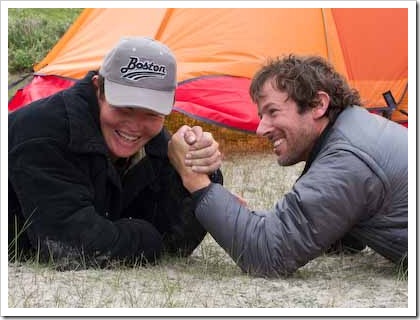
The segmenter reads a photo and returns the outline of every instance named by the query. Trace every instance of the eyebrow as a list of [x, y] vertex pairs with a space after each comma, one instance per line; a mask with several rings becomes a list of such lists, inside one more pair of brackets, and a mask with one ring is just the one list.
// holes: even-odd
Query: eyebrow
[[265, 110], [269, 108], [275, 106], [273, 107], [277, 107], [277, 105], [272, 102], [270, 102], [264, 105], [260, 108], [258, 109], [263, 110]]

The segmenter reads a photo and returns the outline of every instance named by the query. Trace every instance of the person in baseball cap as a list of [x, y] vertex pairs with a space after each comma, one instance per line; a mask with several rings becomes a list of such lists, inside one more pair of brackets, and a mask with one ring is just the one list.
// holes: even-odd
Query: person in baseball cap
[[177, 85], [176, 72], [176, 62], [175, 57], [168, 47], [162, 43], [151, 38], [143, 37], [126, 37], [121, 39], [117, 45], [107, 54], [99, 71], [99, 74], [104, 77], [105, 89], [105, 96], [108, 102], [114, 106], [127, 106], [145, 108], [152, 110], [164, 115], [168, 115], [171, 111], [174, 100], [175, 90]]
[[[9, 114], [9, 249], [9, 257], [25, 257], [34, 251], [40, 261], [53, 262], [60, 270], [114, 265], [107, 263], [116, 260], [129, 264], [155, 262], [164, 253], [187, 257], [195, 249], [207, 233], [194, 216], [195, 200], [183, 185], [180, 176], [168, 159], [168, 143], [172, 136], [164, 126], [164, 118], [172, 111], [177, 83], [175, 56], [165, 44], [148, 37], [123, 37], [105, 56], [99, 70], [93, 70], [71, 87], [44, 99], [38, 100]], [[217, 143], [210, 134], [199, 127], [184, 126], [177, 130], [191, 146], [189, 164], [194, 171], [207, 173], [215, 183], [222, 183], [221, 156]]]

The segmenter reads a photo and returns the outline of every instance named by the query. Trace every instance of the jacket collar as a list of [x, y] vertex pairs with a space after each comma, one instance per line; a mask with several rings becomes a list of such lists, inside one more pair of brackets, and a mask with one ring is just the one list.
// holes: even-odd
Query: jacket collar
[[321, 150], [323, 146], [325, 141], [326, 141], [332, 130], [331, 129], [333, 126], [334, 122], [330, 121], [329, 122], [317, 140], [309, 155], [308, 159], [305, 164], [305, 166], [301, 174], [298, 179], [300, 179], [309, 169], [316, 157], [319, 153]]

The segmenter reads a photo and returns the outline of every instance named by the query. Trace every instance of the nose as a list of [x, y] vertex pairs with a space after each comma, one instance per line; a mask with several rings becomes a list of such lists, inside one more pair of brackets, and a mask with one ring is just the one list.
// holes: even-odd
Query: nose
[[271, 127], [265, 117], [264, 116], [261, 118], [256, 131], [256, 134], [260, 136], [265, 137], [269, 135], [271, 131]]

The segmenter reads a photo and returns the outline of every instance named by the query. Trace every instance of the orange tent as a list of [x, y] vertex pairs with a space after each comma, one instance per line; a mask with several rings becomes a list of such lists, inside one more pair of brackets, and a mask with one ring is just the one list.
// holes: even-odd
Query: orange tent
[[57, 44], [41, 62], [35, 66], [35, 77], [31, 85], [18, 92], [9, 104], [9, 110], [13, 110], [29, 102], [71, 85], [74, 80], [82, 77], [90, 70], [98, 69], [104, 55], [122, 36], [131, 35], [151, 36], [167, 44], [173, 50], [178, 62], [178, 86], [176, 97], [175, 110], [196, 118], [204, 119], [224, 126], [253, 132], [258, 123], [255, 106], [251, 103], [248, 93], [249, 80], [267, 58], [291, 53], [302, 54], [316, 54], [326, 57], [349, 81], [359, 91], [367, 108], [387, 107], [382, 93], [390, 90], [398, 105], [391, 118], [399, 122], [408, 122], [407, 91], [408, 73], [408, 8], [192, 8], [138, 8], [122, 9], [110, 8], [105, 9], [85, 9]]

